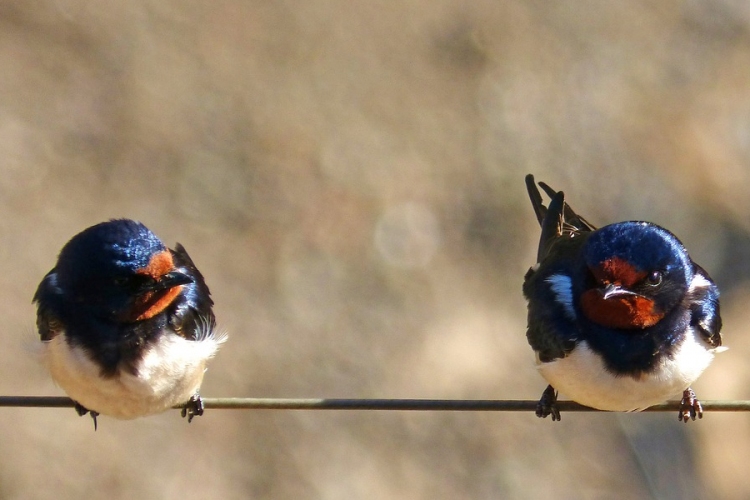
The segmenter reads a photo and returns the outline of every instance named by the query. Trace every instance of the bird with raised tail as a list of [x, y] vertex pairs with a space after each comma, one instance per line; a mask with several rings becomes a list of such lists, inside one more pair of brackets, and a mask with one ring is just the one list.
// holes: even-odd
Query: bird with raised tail
[[527, 188], [541, 231], [536, 264], [526, 274], [523, 289], [528, 305], [527, 340], [535, 352], [539, 371], [549, 384], [538, 404], [536, 416], [561, 420], [556, 398], [559, 391], [582, 405], [608, 411], [639, 411], [682, 394], [678, 418], [683, 421], [702, 417], [702, 407], [690, 386], [712, 362], [714, 354], [726, 349], [722, 346], [719, 290], [706, 272], [690, 258], [684, 246], [671, 232], [652, 223], [639, 221], [618, 222], [598, 229], [570, 208], [563, 194], [540, 182], [540, 186], [551, 199], [547, 207], [531, 174], [526, 179]]

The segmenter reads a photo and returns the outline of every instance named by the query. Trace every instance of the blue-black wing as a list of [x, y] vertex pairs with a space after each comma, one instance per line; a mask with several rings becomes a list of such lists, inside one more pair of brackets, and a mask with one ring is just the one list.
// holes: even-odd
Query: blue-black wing
[[721, 335], [722, 321], [720, 315], [719, 293], [718, 288], [713, 282], [706, 272], [698, 265], [694, 263], [694, 268], [695, 274], [700, 276], [707, 281], [711, 285], [697, 288], [690, 296], [691, 310], [691, 325], [697, 329], [705, 341], [710, 345], [714, 347], [718, 347], [722, 345], [722, 339]]
[[[548, 206], [544, 205], [542, 196], [535, 182], [533, 175], [529, 174], [525, 180], [531, 203], [541, 228], [537, 257], [537, 266], [530, 268], [526, 275], [523, 288], [524, 296], [529, 300], [527, 338], [529, 343], [537, 353], [542, 363], [564, 356], [573, 349], [579, 337], [579, 331], [574, 317], [571, 317], [572, 303], [572, 289], [568, 292], [566, 278], [574, 272], [575, 257], [587, 234], [597, 228], [577, 213], [565, 202], [563, 192], [554, 190], [541, 181], [539, 185], [551, 199]], [[567, 296], [568, 304], [560, 303], [563, 296]], [[554, 288], [550, 281], [556, 275]]]
[[176, 268], [193, 278], [193, 283], [184, 286], [183, 292], [174, 304], [175, 309], [171, 313], [169, 319], [170, 324], [178, 334], [190, 340], [202, 340], [208, 335], [213, 334], [216, 325], [215, 318], [212, 308], [214, 303], [210, 296], [210, 291], [203, 277], [182, 245], [178, 243], [171, 251]]

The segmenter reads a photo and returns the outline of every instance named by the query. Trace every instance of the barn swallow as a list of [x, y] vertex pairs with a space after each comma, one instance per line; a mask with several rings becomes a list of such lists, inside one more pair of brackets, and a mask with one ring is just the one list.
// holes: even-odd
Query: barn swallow
[[212, 300], [204, 279], [183, 247], [178, 243], [174, 250], [168, 249], [159, 238], [141, 223], [126, 219], [117, 219], [91, 226], [73, 237], [61, 250], [56, 265], [42, 280], [33, 298], [37, 306], [37, 325], [42, 344], [42, 360], [54, 380], [74, 401], [78, 415], [91, 414], [96, 430], [98, 414], [127, 419], [160, 413], [176, 405], [182, 405], [182, 416], [191, 419], [203, 413], [203, 403], [198, 393], [203, 378], [207, 360], [215, 354], [224, 337], [217, 332]]
[[560, 420], [557, 398], [558, 390], [582, 405], [608, 411], [638, 411], [683, 393], [678, 416], [681, 421], [702, 417], [702, 407], [690, 386], [708, 366], [722, 348], [719, 290], [706, 272], [691, 260], [683, 244], [669, 231], [652, 223], [639, 221], [618, 222], [598, 229], [571, 209], [565, 201], [563, 192], [557, 192], [544, 183], [538, 184], [551, 199], [547, 208], [531, 174], [527, 175], [526, 185], [541, 231], [536, 264], [526, 274], [523, 289], [528, 305], [527, 340], [535, 352], [538, 370], [549, 384], [537, 406], [536, 416]]

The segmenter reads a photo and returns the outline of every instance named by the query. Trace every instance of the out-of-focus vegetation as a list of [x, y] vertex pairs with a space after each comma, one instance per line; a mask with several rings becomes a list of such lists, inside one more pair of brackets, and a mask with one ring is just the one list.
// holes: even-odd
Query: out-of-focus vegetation
[[[0, 4], [0, 277], [4, 325], [0, 330], [0, 394], [61, 394], [35, 359], [33, 291], [65, 242], [80, 229], [111, 217], [142, 220], [168, 243], [183, 242], [207, 278], [230, 340], [209, 367], [203, 396], [314, 397], [408, 397], [537, 399], [544, 387], [525, 339], [525, 307], [520, 291], [523, 273], [533, 263], [538, 230], [522, 181], [528, 171], [566, 193], [571, 204], [596, 225], [626, 219], [648, 219], [672, 229], [721, 286], [726, 342], [729, 347], [694, 387], [702, 399], [749, 399], [750, 319], [750, 6], [732, 1], [646, 2], [385, 1], [370, 3], [338, 1], [92, 2], [88, 0], [42, 0]], [[484, 498], [747, 498], [750, 494], [750, 416], [708, 413], [702, 421], [683, 426], [673, 414], [565, 414], [561, 423], [537, 420], [532, 414], [460, 413], [211, 411], [188, 426], [175, 412], [127, 423], [101, 417], [98, 432], [71, 410], [1, 409], [0, 414], [0, 498], [77, 498], [93, 492], [109, 498], [427, 499]]]

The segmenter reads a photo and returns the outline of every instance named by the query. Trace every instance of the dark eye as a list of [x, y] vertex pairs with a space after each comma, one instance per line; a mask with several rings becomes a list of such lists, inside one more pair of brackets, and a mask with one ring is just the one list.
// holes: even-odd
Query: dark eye
[[117, 277], [113, 279], [113, 284], [119, 287], [122, 287], [128, 284], [128, 278], [124, 277]]
[[651, 271], [646, 278], [646, 283], [650, 286], [658, 286], [662, 283], [663, 279], [663, 273], [660, 271]]

